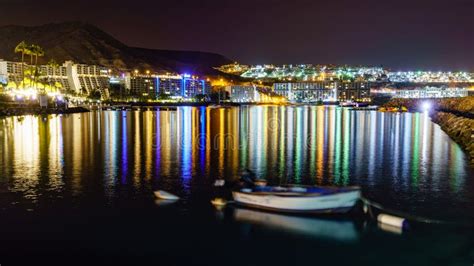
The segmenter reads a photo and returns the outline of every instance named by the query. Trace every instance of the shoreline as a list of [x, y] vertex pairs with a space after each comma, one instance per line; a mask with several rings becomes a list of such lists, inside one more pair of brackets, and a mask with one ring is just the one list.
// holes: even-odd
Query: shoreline
[[0, 118], [20, 116], [33, 115], [39, 115], [62, 114], [66, 114], [81, 113], [90, 112], [90, 110], [86, 108], [82, 107], [59, 108], [51, 108], [29, 107], [16, 107], [14, 108], [8, 108], [0, 109]]
[[[215, 105], [218, 103], [206, 102], [110, 102], [106, 102], [101, 106], [104, 107], [125, 106], [134, 107], [162, 107], [160, 106], [167, 107], [178, 107], [182, 106], [199, 107], [204, 106]], [[228, 106], [240, 106], [240, 104], [236, 103], [229, 103], [225, 102], [227, 103], [222, 103], [219, 105]]]

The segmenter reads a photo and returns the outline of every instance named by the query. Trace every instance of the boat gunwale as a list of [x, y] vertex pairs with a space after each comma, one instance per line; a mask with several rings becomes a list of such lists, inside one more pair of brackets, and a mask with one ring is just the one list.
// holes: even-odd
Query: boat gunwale
[[[235, 191], [232, 192], [235, 193], [239, 193], [261, 197], [264, 196], [270, 196], [290, 198], [294, 198], [317, 197], [321, 197], [332, 196], [340, 194], [344, 194], [348, 193], [359, 192], [361, 191], [360, 187], [355, 186], [353, 187], [344, 187], [344, 191], [333, 190], [328, 193], [316, 193], [318, 192], [312, 193], [303, 192], [285, 191], [280, 191], [282, 192], [277, 191], [273, 192], [259, 191], [253, 191], [247, 192], [239, 190]], [[336, 188], [338, 187], [333, 187]]]
[[287, 188], [294, 187], [311, 188], [316, 188], [333, 189], [361, 189], [361, 186], [354, 185], [352, 186], [342, 186], [344, 187], [338, 186], [333, 186], [335, 185], [329, 186], [319, 186], [305, 185], [293, 184], [289, 184], [281, 187], [289, 187]]

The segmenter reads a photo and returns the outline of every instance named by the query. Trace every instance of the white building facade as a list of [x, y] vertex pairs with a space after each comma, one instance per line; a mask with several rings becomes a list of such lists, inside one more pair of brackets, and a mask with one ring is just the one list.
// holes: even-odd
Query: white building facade
[[22, 71], [27, 68], [27, 65], [20, 62], [16, 62], [6, 61], [0, 59], [0, 82], [6, 84], [9, 82], [13, 82], [17, 84], [20, 84], [22, 80]]
[[[91, 93], [98, 90], [104, 98], [107, 98], [110, 79], [109, 70], [103, 67], [90, 65], [76, 64], [71, 61], [66, 61], [62, 66], [40, 65], [38, 67], [40, 75], [38, 78], [39, 81], [46, 84], [55, 84], [59, 83], [62, 90], [69, 92], [82, 93]], [[32, 67], [24, 63], [18, 62], [5, 61], [0, 59], [0, 82], [6, 84], [8, 89], [16, 88], [23, 80], [23, 72]]]
[[368, 82], [354, 82], [332, 81], [315, 81], [313, 82], [296, 82], [274, 83], [273, 86], [273, 91], [279, 95], [286, 97], [291, 102], [301, 102], [305, 103], [320, 102], [355, 101], [370, 101], [370, 88]]
[[249, 86], [231, 85], [233, 86], [228, 86], [226, 87], [226, 91], [230, 93], [230, 100], [231, 102], [242, 103], [256, 103], [261, 101], [261, 94], [256, 86]]
[[394, 98], [446, 98], [463, 97], [467, 97], [469, 93], [466, 88], [458, 88], [436, 87], [426, 87], [424, 88], [414, 89], [410, 89], [398, 90], [395, 94]]
[[71, 89], [77, 93], [90, 93], [97, 90], [101, 92], [101, 94], [108, 94], [108, 90], [110, 81], [110, 72], [107, 68], [93, 65], [75, 64], [71, 61], [66, 61], [63, 66], [65, 67], [68, 79]]

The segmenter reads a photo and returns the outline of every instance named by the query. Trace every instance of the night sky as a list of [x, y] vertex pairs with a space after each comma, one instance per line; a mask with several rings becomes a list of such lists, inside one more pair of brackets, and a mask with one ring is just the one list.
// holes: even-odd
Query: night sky
[[96, 25], [128, 45], [149, 48], [208, 51], [219, 53], [242, 63], [253, 64], [273, 63], [278, 64], [302, 63], [325, 64], [351, 64], [382, 65], [397, 70], [474, 70], [474, 0], [329, 0], [325, 1], [295, 0], [178, 0], [158, 1], [132, 0], [126, 1], [94, 0], [69, 1], [61, 0], [0, 0], [0, 25], [12, 24], [37, 25], [53, 22], [77, 20], [88, 22]]

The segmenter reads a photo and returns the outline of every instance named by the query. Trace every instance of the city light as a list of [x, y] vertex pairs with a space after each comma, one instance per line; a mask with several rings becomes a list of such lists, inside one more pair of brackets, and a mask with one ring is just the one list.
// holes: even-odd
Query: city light
[[430, 110], [431, 108], [431, 103], [429, 102], [424, 102], [422, 105], [423, 111], [426, 112]]
[[306, 81], [313, 80], [331, 80], [335, 79], [344, 80], [356, 80], [374, 82], [401, 82], [424, 83], [431, 83], [444, 82], [459, 83], [474, 82], [474, 74], [466, 72], [456, 72], [448, 71], [444, 72], [420, 71], [398, 71], [394, 72], [380, 67], [374, 67], [360, 66], [356, 67], [340, 66], [314, 65], [308, 64], [274, 66], [276, 65], [257, 65], [251, 66], [234, 64], [223, 66], [217, 69], [225, 73], [238, 74], [245, 78], [264, 79], [289, 80]]

